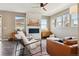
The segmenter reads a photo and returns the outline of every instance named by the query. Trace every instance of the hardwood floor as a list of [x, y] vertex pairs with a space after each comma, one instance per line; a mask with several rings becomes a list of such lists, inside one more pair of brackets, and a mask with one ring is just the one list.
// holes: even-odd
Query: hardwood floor
[[[0, 56], [15, 56], [16, 44], [16, 42], [12, 42], [8, 41], [4, 40], [6, 41], [0, 41]], [[46, 40], [42, 40], [42, 48], [43, 50], [41, 55], [40, 51], [38, 54], [32, 55], [35, 56], [48, 56], [47, 52], [46, 51]], [[23, 51], [22, 49], [20, 52], [18, 51], [16, 55], [22, 56], [24, 55], [22, 55]], [[24, 53], [27, 54], [23, 56], [29, 56], [31, 55], [28, 53]], [[28, 52], [27, 48], [26, 50], [25, 48], [25, 52]], [[37, 50], [34, 51], [37, 51], [40, 49], [38, 47]], [[17, 48], [19, 49], [19, 47]], [[20, 45], [19, 44], [19, 46], [20, 46]]]
[[0, 41], [0, 56], [13, 56], [14, 54], [14, 52], [15, 42], [4, 41]]

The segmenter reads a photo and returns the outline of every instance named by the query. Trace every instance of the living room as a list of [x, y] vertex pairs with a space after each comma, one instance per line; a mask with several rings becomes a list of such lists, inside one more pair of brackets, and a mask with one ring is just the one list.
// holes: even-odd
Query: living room
[[[1, 49], [0, 52], [3, 52], [1, 53], [0, 54], [2, 56], [29, 56], [27, 55], [32, 56], [73, 56], [73, 55], [77, 56], [79, 55], [78, 52], [78, 41], [79, 35], [78, 35], [79, 33], [78, 28], [79, 30], [78, 24], [79, 26], [78, 16], [79, 8], [79, 4], [75, 3], [3, 3], [1, 4], [0, 2], [0, 24], [1, 24], [0, 45], [1, 45], [0, 48]], [[24, 37], [24, 35], [22, 39], [24, 39], [24, 40], [27, 41], [27, 45], [25, 41], [25, 45], [27, 46], [27, 50], [24, 46], [21, 46], [22, 42], [21, 42], [17, 39], [16, 32], [19, 29], [24, 32], [23, 36], [25, 33], [25, 39]], [[41, 4], [46, 5], [44, 6], [40, 6]], [[31, 49], [32, 47], [33, 49], [32, 51]], [[13, 47], [15, 46], [16, 48]], [[30, 53], [29, 51], [30, 50]], [[26, 52], [23, 52], [24, 51]], [[29, 53], [26, 53], [27, 52]]]

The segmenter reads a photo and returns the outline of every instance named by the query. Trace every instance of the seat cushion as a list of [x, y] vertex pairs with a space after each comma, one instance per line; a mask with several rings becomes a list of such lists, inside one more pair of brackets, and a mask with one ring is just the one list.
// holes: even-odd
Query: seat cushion
[[68, 45], [72, 45], [77, 44], [77, 40], [66, 40], [65, 39], [64, 44]]

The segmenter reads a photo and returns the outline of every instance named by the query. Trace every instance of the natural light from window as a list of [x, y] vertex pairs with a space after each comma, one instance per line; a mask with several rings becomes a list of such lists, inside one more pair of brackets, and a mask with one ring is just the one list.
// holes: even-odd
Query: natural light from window
[[42, 19], [41, 22], [41, 29], [42, 31], [46, 29], [47, 27], [47, 20], [46, 19]]

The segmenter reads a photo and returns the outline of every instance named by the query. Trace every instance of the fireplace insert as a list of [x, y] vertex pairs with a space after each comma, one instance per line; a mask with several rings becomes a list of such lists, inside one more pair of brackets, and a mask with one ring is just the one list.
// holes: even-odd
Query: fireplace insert
[[29, 28], [29, 33], [39, 33], [39, 28]]

